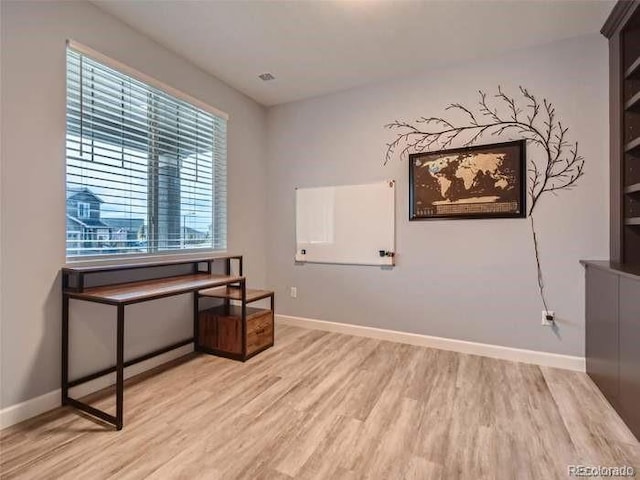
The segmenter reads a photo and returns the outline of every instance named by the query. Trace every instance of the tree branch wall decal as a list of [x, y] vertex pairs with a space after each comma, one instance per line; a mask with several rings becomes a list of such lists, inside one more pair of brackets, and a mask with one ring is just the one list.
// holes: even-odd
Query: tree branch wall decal
[[558, 120], [554, 105], [544, 97], [541, 101], [523, 86], [519, 87], [520, 97], [508, 96], [499, 85], [496, 93], [490, 99], [485, 92], [479, 90], [479, 100], [474, 110], [456, 102], [449, 105], [444, 110], [456, 112], [465, 119], [461, 124], [441, 117], [421, 117], [412, 123], [397, 120], [384, 126], [396, 132], [396, 139], [387, 144], [384, 165], [397, 155], [401, 158], [406, 158], [408, 154], [432, 151], [434, 147], [442, 150], [457, 143], [465, 147], [474, 144], [485, 135], [498, 136], [509, 133], [525, 140], [543, 154], [539, 157], [527, 156], [529, 164], [527, 168], [530, 223], [537, 270], [539, 292], [544, 308], [548, 310], [544, 289], [543, 273], [540, 262], [538, 238], [534, 225], [533, 214], [540, 198], [550, 193], [556, 194], [560, 191], [573, 188], [584, 173], [584, 158], [578, 154], [578, 142], [568, 142], [568, 129]]

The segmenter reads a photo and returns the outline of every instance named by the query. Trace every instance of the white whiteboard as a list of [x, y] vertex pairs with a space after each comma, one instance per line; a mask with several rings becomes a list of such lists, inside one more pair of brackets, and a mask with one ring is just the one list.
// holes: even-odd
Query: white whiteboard
[[[372, 184], [306, 188], [296, 188], [296, 261], [303, 262], [379, 265], [393, 265], [395, 250], [395, 181], [386, 181]], [[382, 257], [380, 251], [386, 253]]]

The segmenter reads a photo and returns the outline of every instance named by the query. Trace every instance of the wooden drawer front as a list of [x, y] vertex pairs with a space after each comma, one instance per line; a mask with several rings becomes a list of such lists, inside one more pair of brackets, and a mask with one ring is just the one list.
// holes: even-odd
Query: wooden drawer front
[[247, 319], [247, 354], [250, 354], [272, 343], [273, 339], [273, 316], [271, 311], [263, 311], [265, 312]]

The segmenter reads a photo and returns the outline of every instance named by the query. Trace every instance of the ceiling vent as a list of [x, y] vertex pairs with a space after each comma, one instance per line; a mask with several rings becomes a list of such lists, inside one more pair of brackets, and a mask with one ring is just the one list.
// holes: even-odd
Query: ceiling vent
[[268, 73], [263, 73], [257, 76], [262, 80], [265, 81], [270, 81], [275, 79], [275, 78], [272, 74], [267, 72]]

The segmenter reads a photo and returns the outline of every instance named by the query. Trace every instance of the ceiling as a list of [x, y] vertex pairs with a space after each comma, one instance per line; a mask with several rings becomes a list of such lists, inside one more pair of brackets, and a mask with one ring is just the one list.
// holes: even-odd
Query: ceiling
[[[264, 105], [270, 106], [342, 90], [399, 76], [405, 76], [446, 64], [456, 63], [599, 31], [615, 0], [422, 0], [225, 0], [92, 0], [96, 5]], [[264, 72], [271, 72], [276, 79], [265, 83], [257, 77]]]

